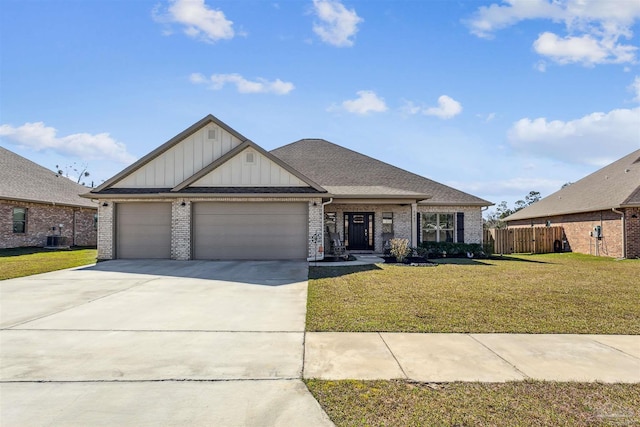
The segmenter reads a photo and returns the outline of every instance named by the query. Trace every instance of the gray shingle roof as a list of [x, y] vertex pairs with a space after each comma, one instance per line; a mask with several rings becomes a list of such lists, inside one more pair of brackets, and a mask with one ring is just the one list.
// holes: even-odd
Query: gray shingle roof
[[0, 198], [13, 200], [48, 203], [70, 206], [97, 208], [97, 204], [79, 196], [81, 194], [87, 193], [90, 189], [58, 175], [54, 172], [0, 146]]
[[[364, 155], [322, 139], [303, 139], [271, 151], [271, 153], [325, 188], [330, 192], [337, 190], [350, 191], [359, 187], [364, 194], [369, 193], [373, 194], [385, 188], [385, 194], [401, 196], [428, 195], [432, 197], [424, 203], [431, 204], [488, 206], [492, 203], [418, 175]], [[370, 189], [365, 191], [366, 186]]]
[[545, 217], [565, 214], [606, 210], [628, 206], [640, 206], [640, 150], [636, 150], [623, 158], [548, 196], [522, 210], [511, 215], [504, 220], [507, 221]]

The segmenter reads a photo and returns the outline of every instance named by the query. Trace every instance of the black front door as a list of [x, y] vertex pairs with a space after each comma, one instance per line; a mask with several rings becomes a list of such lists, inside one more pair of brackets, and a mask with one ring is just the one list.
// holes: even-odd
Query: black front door
[[345, 213], [345, 227], [347, 234], [345, 241], [348, 250], [374, 250], [373, 235], [373, 213]]

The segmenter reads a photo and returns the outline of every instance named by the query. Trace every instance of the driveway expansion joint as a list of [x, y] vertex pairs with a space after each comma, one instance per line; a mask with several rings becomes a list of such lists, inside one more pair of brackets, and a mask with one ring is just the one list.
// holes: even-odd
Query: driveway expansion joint
[[117, 290], [113, 292], [100, 296], [91, 300], [84, 301], [78, 304], [68, 307], [66, 307], [57, 311], [49, 313], [36, 317], [11, 325], [1, 328], [4, 330], [12, 329], [18, 326], [26, 324], [35, 321], [39, 320], [71, 310], [84, 305], [92, 303], [111, 296], [134, 288], [141, 285], [146, 284], [152, 281], [160, 279], [159, 277], [155, 277], [143, 282], [138, 283], [126, 288]]
[[521, 370], [518, 367], [498, 353], [481, 341], [473, 334], [465, 334], [475, 341], [481, 345], [493, 354], [513, 368], [514, 370], [523, 376], [525, 380], [530, 379], [531, 379], [531, 377]]
[[[595, 338], [591, 338], [593, 341], [599, 344], [616, 351], [626, 356], [633, 358], [637, 360], [640, 360], [640, 358], [632, 354], [626, 352], [610, 344], [607, 344], [600, 341]], [[640, 336], [638, 338], [640, 341]]]
[[410, 379], [409, 377], [400, 363], [396, 356], [391, 349], [388, 344], [384, 339], [381, 332], [377, 332], [378, 335], [394, 359], [398, 366], [404, 376], [404, 379]]

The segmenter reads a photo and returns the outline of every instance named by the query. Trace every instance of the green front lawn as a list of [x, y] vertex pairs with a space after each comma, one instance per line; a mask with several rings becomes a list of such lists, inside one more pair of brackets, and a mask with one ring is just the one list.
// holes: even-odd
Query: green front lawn
[[97, 249], [76, 248], [69, 250], [48, 250], [41, 248], [17, 248], [13, 249], [4, 249], [0, 250], [0, 280], [26, 276], [95, 263], [97, 255]]
[[531, 381], [500, 383], [474, 383], [418, 384], [402, 381], [332, 381], [306, 380], [307, 386], [329, 416], [337, 426], [557, 426], [561, 425], [580, 426], [640, 426], [640, 384], [562, 383]]
[[438, 267], [414, 267], [383, 264], [357, 267], [311, 267], [306, 327], [308, 331], [371, 331], [453, 333], [578, 333], [601, 334], [640, 334], [640, 260], [616, 261], [612, 259], [575, 254], [549, 254], [516, 256], [485, 260], [440, 260]]

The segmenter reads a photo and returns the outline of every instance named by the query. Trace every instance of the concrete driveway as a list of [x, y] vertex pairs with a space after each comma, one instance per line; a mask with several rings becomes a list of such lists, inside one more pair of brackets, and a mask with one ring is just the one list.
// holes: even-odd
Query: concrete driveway
[[231, 426], [333, 425], [301, 382], [307, 286], [307, 263], [287, 261], [237, 262], [123, 260], [105, 262], [91, 266], [0, 282], [0, 409], [2, 426], [43, 425], [219, 425]]

